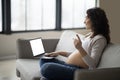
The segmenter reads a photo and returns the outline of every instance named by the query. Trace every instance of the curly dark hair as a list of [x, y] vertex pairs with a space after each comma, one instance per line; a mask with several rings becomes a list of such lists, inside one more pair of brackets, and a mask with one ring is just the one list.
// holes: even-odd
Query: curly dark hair
[[86, 13], [87, 13], [87, 17], [90, 18], [90, 19], [92, 23], [92, 28], [93, 34], [92, 38], [93, 37], [98, 34], [102, 34], [106, 39], [108, 44], [109, 42], [110, 44], [110, 34], [109, 36], [110, 32], [107, 16], [106, 18], [106, 14], [103, 9], [96, 7], [94, 8], [92, 8], [88, 9]]

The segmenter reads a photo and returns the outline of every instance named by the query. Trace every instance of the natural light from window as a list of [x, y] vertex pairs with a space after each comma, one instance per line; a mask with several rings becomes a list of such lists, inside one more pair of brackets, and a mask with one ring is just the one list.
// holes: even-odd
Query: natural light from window
[[59, 21], [60, 26], [59, 24], [57, 27], [61, 27], [60, 29], [83, 28], [85, 27], [84, 22], [86, 14], [86, 10], [92, 7], [95, 7], [96, 3], [96, 0], [61, 0], [62, 4], [60, 4], [61, 6], [61, 8], [60, 7], [56, 7], [56, 0], [11, 0], [11, 30], [14, 31], [21, 31], [38, 30], [51, 30], [49, 29], [55, 30], [56, 28], [56, 23], [58, 19], [58, 15], [56, 19], [56, 8], [61, 10], [61, 15], [59, 15], [59, 19], [61, 19], [61, 21]]
[[56, 1], [54, 0], [11, 0], [11, 10], [12, 16], [11, 14], [12, 21], [11, 19], [12, 24], [11, 22], [11, 27], [12, 31], [28, 30], [39, 30], [43, 29], [41, 30], [48, 29], [55, 29], [55, 5]]
[[95, 1], [97, 0], [62, 0], [62, 28], [81, 28], [85, 27], [84, 22], [84, 21], [86, 14], [86, 10], [92, 7], [95, 7]]

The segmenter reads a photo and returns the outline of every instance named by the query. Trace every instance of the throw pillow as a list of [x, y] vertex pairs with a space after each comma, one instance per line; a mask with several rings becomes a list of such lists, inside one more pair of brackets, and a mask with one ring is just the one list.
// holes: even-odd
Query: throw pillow
[[83, 35], [73, 31], [64, 31], [60, 37], [60, 39], [56, 47], [55, 51], [62, 51], [73, 52], [75, 49], [74, 42], [74, 38], [78, 38], [76, 36], [77, 33], [79, 36], [80, 37], [84, 36]]

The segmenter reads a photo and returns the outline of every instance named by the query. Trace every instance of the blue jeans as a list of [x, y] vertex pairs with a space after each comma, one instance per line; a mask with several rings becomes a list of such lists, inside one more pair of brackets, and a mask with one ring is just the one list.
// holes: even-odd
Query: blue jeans
[[68, 64], [65, 63], [65, 62], [55, 59], [40, 59], [40, 63], [41, 71], [42, 76], [46, 78], [46, 80], [73, 80], [74, 78], [74, 73], [76, 69], [80, 69], [80, 67]]

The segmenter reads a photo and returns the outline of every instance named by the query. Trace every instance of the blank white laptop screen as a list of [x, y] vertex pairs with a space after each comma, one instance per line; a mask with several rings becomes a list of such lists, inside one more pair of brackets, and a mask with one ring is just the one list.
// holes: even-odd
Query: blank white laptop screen
[[38, 39], [34, 39], [30, 40], [30, 43], [33, 54], [33, 56], [35, 56], [45, 53], [44, 47], [42, 41], [42, 39], [40, 38]]

